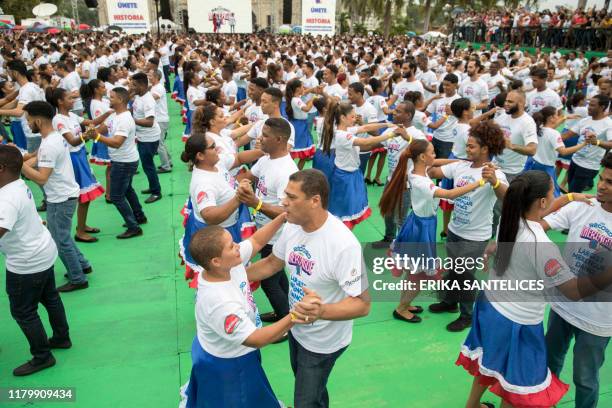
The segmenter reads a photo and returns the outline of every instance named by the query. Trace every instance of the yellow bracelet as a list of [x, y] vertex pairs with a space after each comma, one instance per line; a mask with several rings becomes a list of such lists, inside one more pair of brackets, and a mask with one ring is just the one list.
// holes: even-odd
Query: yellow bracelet
[[98, 142], [100, 140], [101, 136], [102, 135], [98, 133], [96, 139], [95, 137], [95, 142]]
[[500, 181], [499, 178], [493, 187], [493, 189], [497, 189], [500, 185]]
[[263, 205], [263, 202], [260, 198], [258, 204], [254, 210], [254, 215], [255, 215], [259, 212]]
[[81, 133], [80, 137], [80, 141], [81, 139], [82, 143], [85, 143], [86, 142], [83, 137]]
[[409, 138], [408, 144], [411, 144], [413, 140], [413, 138], [410, 134], [410, 140]]
[[567, 196], [569, 202], [575, 201], [574, 200], [574, 198], [573, 193], [569, 193], [565, 196]]
[[486, 182], [485, 181], [485, 180], [481, 178], [479, 181], [479, 185], [480, 187], [484, 186]]

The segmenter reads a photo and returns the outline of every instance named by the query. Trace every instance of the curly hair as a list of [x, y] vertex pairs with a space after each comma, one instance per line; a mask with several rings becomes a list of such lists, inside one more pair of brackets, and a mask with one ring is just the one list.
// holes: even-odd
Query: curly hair
[[505, 148], [505, 141], [504, 134], [499, 125], [491, 120], [484, 121], [471, 128], [468, 135], [475, 138], [481, 146], [485, 146], [488, 148], [490, 156], [495, 156], [501, 154]]

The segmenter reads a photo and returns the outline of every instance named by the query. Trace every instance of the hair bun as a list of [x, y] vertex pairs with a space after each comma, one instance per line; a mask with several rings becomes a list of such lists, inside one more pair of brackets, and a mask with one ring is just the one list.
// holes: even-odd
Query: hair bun
[[182, 162], [189, 163], [190, 161], [190, 159], [187, 152], [185, 151], [183, 151], [180, 157]]

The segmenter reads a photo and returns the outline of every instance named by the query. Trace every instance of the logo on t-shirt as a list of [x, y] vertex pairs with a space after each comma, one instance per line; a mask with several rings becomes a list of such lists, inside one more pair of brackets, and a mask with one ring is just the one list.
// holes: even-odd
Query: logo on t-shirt
[[303, 272], [310, 276], [313, 271], [315, 263], [311, 255], [304, 245], [300, 245], [293, 248], [289, 255], [288, 260], [289, 265], [296, 266], [296, 274], [299, 276]]
[[66, 127], [61, 123], [56, 127], [58, 127], [58, 131], [60, 131]]
[[557, 275], [561, 269], [562, 267], [559, 261], [558, 260], [553, 258], [553, 259], [548, 260], [545, 264], [544, 271], [545, 275], [549, 277], [553, 277]]
[[201, 203], [206, 197], [206, 193], [202, 191], [197, 194], [197, 204], [201, 204]]
[[225, 318], [224, 327], [226, 333], [228, 334], [232, 334], [238, 326], [241, 321], [241, 320], [238, 316], [234, 314], [230, 314]]
[[610, 250], [612, 249], [612, 231], [609, 230], [605, 224], [601, 223], [591, 223], [588, 225], [583, 227], [580, 233], [580, 238], [584, 239], [589, 241], [589, 246], [592, 250], [596, 249], [598, 244], [607, 249]]

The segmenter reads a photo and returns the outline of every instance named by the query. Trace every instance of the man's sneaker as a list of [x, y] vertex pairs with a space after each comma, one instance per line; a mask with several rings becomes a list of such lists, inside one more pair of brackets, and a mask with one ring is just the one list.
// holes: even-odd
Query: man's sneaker
[[85, 289], [89, 287], [89, 286], [88, 282], [85, 282], [76, 284], [69, 282], [61, 286], [57, 287], [58, 292], [71, 292], [73, 291]]
[[464, 317], [460, 316], [460, 317], [446, 326], [447, 330], [451, 332], [460, 332], [466, 329], [466, 328], [470, 328], [472, 323], [472, 319], [468, 317]]
[[71, 348], [72, 344], [70, 340], [71, 339], [61, 340], [57, 340], [51, 337], [48, 341], [51, 349], [67, 349]]
[[119, 239], [128, 239], [140, 236], [144, 235], [143, 234], [143, 230], [140, 228], [133, 230], [127, 230], [123, 233], [117, 236], [116, 238]]
[[440, 303], [436, 303], [429, 305], [429, 311], [433, 313], [442, 313], [446, 312], [453, 313], [457, 312], [458, 310], [457, 304], [449, 304], [445, 302], [438, 302]]
[[51, 354], [47, 360], [41, 363], [33, 363], [34, 360], [29, 361], [13, 370], [13, 376], [25, 376], [33, 374], [37, 372], [53, 366], [57, 363], [55, 359]]
[[[149, 220], [145, 217], [141, 218], [136, 218], [136, 221], [138, 225], [142, 225], [147, 223], [148, 221]], [[125, 228], [127, 228], [127, 224], [125, 222], [122, 226]]]

